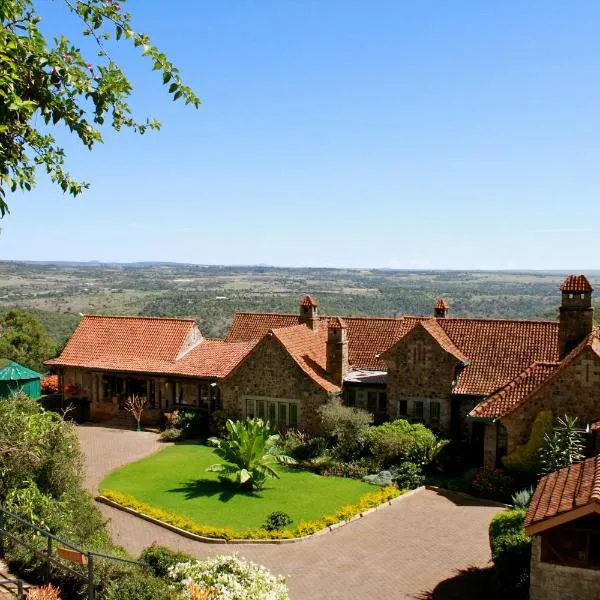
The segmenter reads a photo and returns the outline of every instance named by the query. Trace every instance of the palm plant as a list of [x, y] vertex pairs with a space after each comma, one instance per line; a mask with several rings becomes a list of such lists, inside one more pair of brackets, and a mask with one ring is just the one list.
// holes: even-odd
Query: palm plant
[[295, 464], [295, 460], [287, 455], [281, 453], [276, 446], [280, 436], [274, 433], [269, 424], [258, 417], [235, 422], [230, 419], [226, 422], [227, 435], [226, 439], [211, 438], [207, 441], [216, 446], [215, 453], [226, 462], [208, 466], [207, 471], [233, 475], [239, 486], [250, 489], [257, 489], [263, 486], [268, 477], [280, 478], [273, 465], [278, 464]]

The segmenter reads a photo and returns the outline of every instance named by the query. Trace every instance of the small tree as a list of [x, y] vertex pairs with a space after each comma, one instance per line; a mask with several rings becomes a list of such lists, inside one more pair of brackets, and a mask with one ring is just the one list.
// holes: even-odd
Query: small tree
[[339, 399], [334, 399], [318, 408], [318, 412], [321, 420], [322, 433], [334, 441], [333, 454], [341, 460], [352, 460], [358, 458], [363, 451], [370, 425], [373, 421], [373, 415], [361, 409], [342, 405]]
[[585, 443], [583, 431], [576, 427], [577, 418], [566, 415], [562, 418], [558, 418], [558, 427], [554, 428], [552, 432], [544, 436], [544, 443], [540, 451], [540, 474], [545, 475], [583, 460], [584, 456]]
[[125, 411], [126, 410], [136, 419], [137, 425], [136, 431], [141, 431], [140, 422], [147, 403], [147, 398], [138, 396], [137, 394], [132, 396], [128, 397], [124, 404]]

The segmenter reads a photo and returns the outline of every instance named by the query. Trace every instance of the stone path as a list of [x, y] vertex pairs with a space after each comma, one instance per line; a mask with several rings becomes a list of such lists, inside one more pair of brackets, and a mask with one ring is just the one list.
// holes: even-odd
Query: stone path
[[[459, 569], [486, 566], [490, 559], [487, 530], [490, 520], [499, 508], [477, 500], [455, 494], [424, 490], [404, 500], [326, 535], [308, 541], [285, 545], [207, 544], [193, 541], [123, 512], [104, 505], [98, 505], [108, 519], [114, 540], [135, 555], [154, 541], [199, 557], [236, 552], [249, 559], [263, 564], [273, 572], [287, 576], [291, 599], [412, 599], [421, 598], [439, 583], [454, 576]], [[86, 484], [92, 493], [96, 493], [99, 482], [112, 470], [164, 447], [153, 433], [128, 431], [81, 425], [79, 432], [87, 467]]]

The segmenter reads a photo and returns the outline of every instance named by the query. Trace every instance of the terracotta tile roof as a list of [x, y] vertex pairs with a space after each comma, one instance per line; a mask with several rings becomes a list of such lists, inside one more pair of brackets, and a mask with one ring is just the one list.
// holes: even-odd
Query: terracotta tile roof
[[226, 374], [248, 353], [255, 343], [227, 343], [221, 340], [203, 340], [196, 328], [195, 320], [189, 319], [174, 319], [138, 317], [84, 316], [59, 357], [45, 363], [49, 365], [82, 367], [92, 369], [221, 378]]
[[444, 310], [448, 310], [449, 306], [447, 302], [443, 299], [438, 299], [434, 306], [435, 309]]
[[307, 295], [302, 299], [301, 306], [315, 307], [319, 306], [317, 300], [313, 297], [309, 295]]
[[513, 410], [529, 397], [529, 395], [553, 374], [559, 367], [559, 363], [545, 363], [535, 362], [506, 385], [478, 404], [468, 415], [472, 417], [483, 418], [501, 418]]
[[439, 344], [445, 351], [452, 355], [464, 364], [468, 364], [469, 360], [461, 350], [459, 350], [436, 320], [432, 319], [433, 320], [424, 320], [420, 322], [420, 326], [424, 328]]
[[341, 388], [333, 383], [327, 378], [326, 365], [326, 352], [327, 330], [324, 326], [314, 331], [305, 325], [297, 325], [292, 327], [276, 329], [270, 332], [283, 346], [298, 365], [306, 374], [328, 392], [338, 392]]
[[[532, 500], [524, 523], [525, 531], [530, 535], [551, 527], [554, 518], [585, 507], [590, 507], [600, 513], [600, 455], [548, 474], [541, 479]], [[585, 510], [579, 510], [575, 516], [581, 516]]]
[[436, 320], [457, 347], [466, 355], [470, 363], [460, 375], [458, 384], [453, 393], [486, 396], [507, 384], [534, 362], [558, 362], [558, 322], [480, 319], [465, 319], [448, 318]]
[[[400, 319], [368, 317], [351, 317], [343, 316], [348, 327], [349, 359], [352, 369], [385, 370], [387, 365], [377, 356], [385, 352], [420, 322], [436, 322], [456, 350], [468, 360], [469, 364], [462, 372], [454, 393], [471, 395], [486, 396], [506, 385], [535, 362], [558, 362], [558, 322], [461, 318], [436, 319], [428, 317], [404, 317]], [[259, 340], [268, 330], [299, 324], [298, 315], [269, 313], [246, 313], [236, 313], [226, 340], [231, 341]], [[327, 322], [332, 317], [321, 317], [321, 322]]]
[[332, 317], [328, 318], [328, 328], [347, 329], [347, 325], [345, 321], [340, 317], [335, 316], [337, 317]]
[[565, 280], [561, 286], [560, 290], [564, 293], [589, 293], [593, 292], [593, 289], [587, 278], [583, 275], [569, 275]]

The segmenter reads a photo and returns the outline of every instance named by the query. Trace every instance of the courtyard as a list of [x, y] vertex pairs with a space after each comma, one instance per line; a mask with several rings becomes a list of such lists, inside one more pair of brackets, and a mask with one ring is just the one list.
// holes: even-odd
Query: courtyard
[[[345, 599], [377, 598], [423, 599], [441, 583], [454, 577], [459, 571], [487, 566], [490, 559], [487, 529], [492, 516], [500, 510], [498, 506], [461, 495], [424, 490], [407, 497], [403, 500], [326, 535], [306, 541], [282, 545], [270, 544], [210, 544], [193, 541], [129, 514], [105, 505], [99, 505], [109, 524], [114, 540], [135, 555], [154, 542], [187, 552], [200, 558], [222, 553], [237, 553], [287, 577], [291, 599], [318, 598]], [[145, 457], [163, 448], [156, 434], [90, 426], [79, 426], [78, 431], [86, 461], [86, 487], [96, 495], [100, 482], [111, 472], [127, 464]]]

